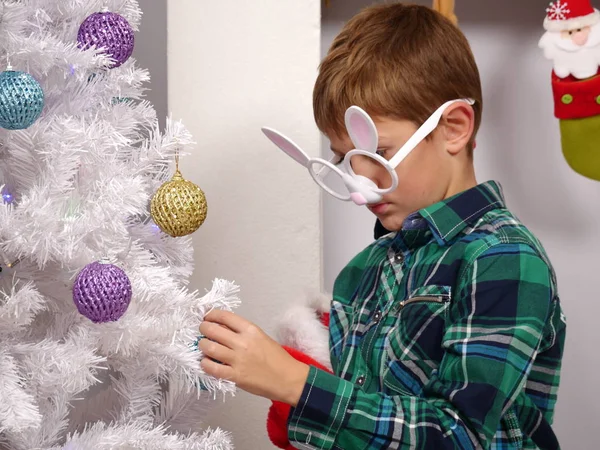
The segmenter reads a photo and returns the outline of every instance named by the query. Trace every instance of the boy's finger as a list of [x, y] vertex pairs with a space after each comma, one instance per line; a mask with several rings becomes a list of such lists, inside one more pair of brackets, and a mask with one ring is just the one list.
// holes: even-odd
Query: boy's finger
[[230, 366], [226, 365], [220, 364], [208, 358], [203, 358], [200, 365], [204, 372], [209, 375], [219, 379], [235, 382], [234, 377], [234, 371]]
[[211, 341], [207, 339], [201, 339], [197, 347], [202, 351], [203, 355], [207, 356], [212, 359], [227, 365], [229, 365], [233, 362], [234, 358], [234, 352], [230, 349], [216, 342]]
[[237, 348], [236, 344], [239, 339], [239, 335], [233, 331], [218, 324], [213, 322], [203, 321], [200, 326], [199, 330], [202, 336], [213, 341], [215, 341], [231, 349]]
[[212, 322], [224, 325], [232, 330], [237, 333], [239, 333], [248, 327], [250, 324], [248, 321], [237, 315], [233, 313], [228, 311], [214, 309], [204, 317], [204, 321]]

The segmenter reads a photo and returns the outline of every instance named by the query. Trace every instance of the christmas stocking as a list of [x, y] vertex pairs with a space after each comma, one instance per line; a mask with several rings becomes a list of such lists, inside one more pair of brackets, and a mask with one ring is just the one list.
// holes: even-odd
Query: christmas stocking
[[544, 23], [545, 33], [538, 44], [544, 51], [545, 57], [553, 61], [552, 84], [555, 117], [559, 119], [563, 155], [572, 169], [582, 175], [600, 181], [600, 12], [591, 5], [590, 0], [557, 0], [546, 9], [547, 14]]
[[[292, 356], [298, 360], [310, 365], [331, 373], [331, 368], [328, 343], [329, 339], [328, 329], [329, 323], [329, 297], [318, 296], [309, 300], [307, 305], [297, 306], [288, 310], [278, 325], [278, 340], [288, 352]], [[268, 413], [267, 422], [267, 430], [270, 440], [276, 447], [287, 450], [294, 450], [289, 442], [287, 432], [287, 424], [291, 406], [281, 402], [273, 401]]]

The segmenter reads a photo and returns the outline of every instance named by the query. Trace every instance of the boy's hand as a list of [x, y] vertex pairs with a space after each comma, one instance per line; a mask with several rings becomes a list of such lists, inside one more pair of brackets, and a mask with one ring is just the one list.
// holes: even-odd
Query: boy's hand
[[280, 345], [252, 323], [233, 313], [221, 310], [212, 310], [205, 318], [199, 329], [206, 338], [199, 341], [199, 348], [205, 356], [201, 362], [202, 369], [208, 374], [217, 378], [230, 380], [240, 388], [250, 393], [296, 406], [299, 400], [308, 376], [309, 366], [298, 361], [287, 353]]

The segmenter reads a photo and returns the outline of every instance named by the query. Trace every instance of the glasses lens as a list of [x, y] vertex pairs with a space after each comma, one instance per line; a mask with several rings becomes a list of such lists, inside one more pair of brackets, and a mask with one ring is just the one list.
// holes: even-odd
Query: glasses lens
[[377, 158], [363, 154], [355, 154], [350, 157], [350, 165], [355, 174], [366, 178], [370, 180], [380, 189], [386, 190], [392, 187], [392, 178], [389, 172], [383, 164]]
[[[329, 166], [318, 160], [310, 162], [314, 173], [314, 178], [320, 186], [331, 194], [338, 197], [346, 199], [350, 198], [349, 192], [344, 183], [340, 173], [334, 170]], [[342, 170], [340, 165], [339, 169]]]

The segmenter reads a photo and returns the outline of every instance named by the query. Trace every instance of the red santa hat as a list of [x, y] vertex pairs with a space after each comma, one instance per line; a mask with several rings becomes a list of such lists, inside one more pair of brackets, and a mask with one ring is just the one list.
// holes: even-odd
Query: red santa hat
[[555, 0], [546, 10], [547, 14], [544, 23], [544, 28], [548, 31], [556, 32], [572, 30], [588, 26], [592, 26], [600, 22], [600, 12], [596, 9], [592, 7], [590, 0]]
[[[267, 431], [270, 441], [277, 447], [286, 450], [295, 450], [295, 447], [291, 446], [288, 437], [288, 431], [287, 426], [289, 415], [291, 411], [291, 406], [282, 402], [273, 401], [268, 411], [267, 420]], [[314, 366], [324, 371], [331, 373], [330, 367], [321, 364], [311, 357], [291, 347], [283, 346], [288, 353], [296, 359], [306, 364]]]
[[277, 341], [284, 346], [291, 347], [309, 356], [326, 367], [331, 368], [329, 348], [329, 312], [331, 305], [331, 295], [316, 293], [310, 293], [303, 301], [287, 309], [283, 315], [279, 317], [276, 326]]
[[[304, 363], [330, 373], [332, 370], [329, 353], [329, 335], [328, 330], [330, 317], [329, 313], [331, 295], [318, 294], [309, 296], [300, 304], [295, 305], [287, 310], [277, 323], [277, 329], [278, 341], [291, 356]], [[288, 439], [287, 423], [291, 409], [290, 405], [273, 400], [267, 416], [267, 430], [270, 440], [276, 447], [286, 450], [294, 450]]]

